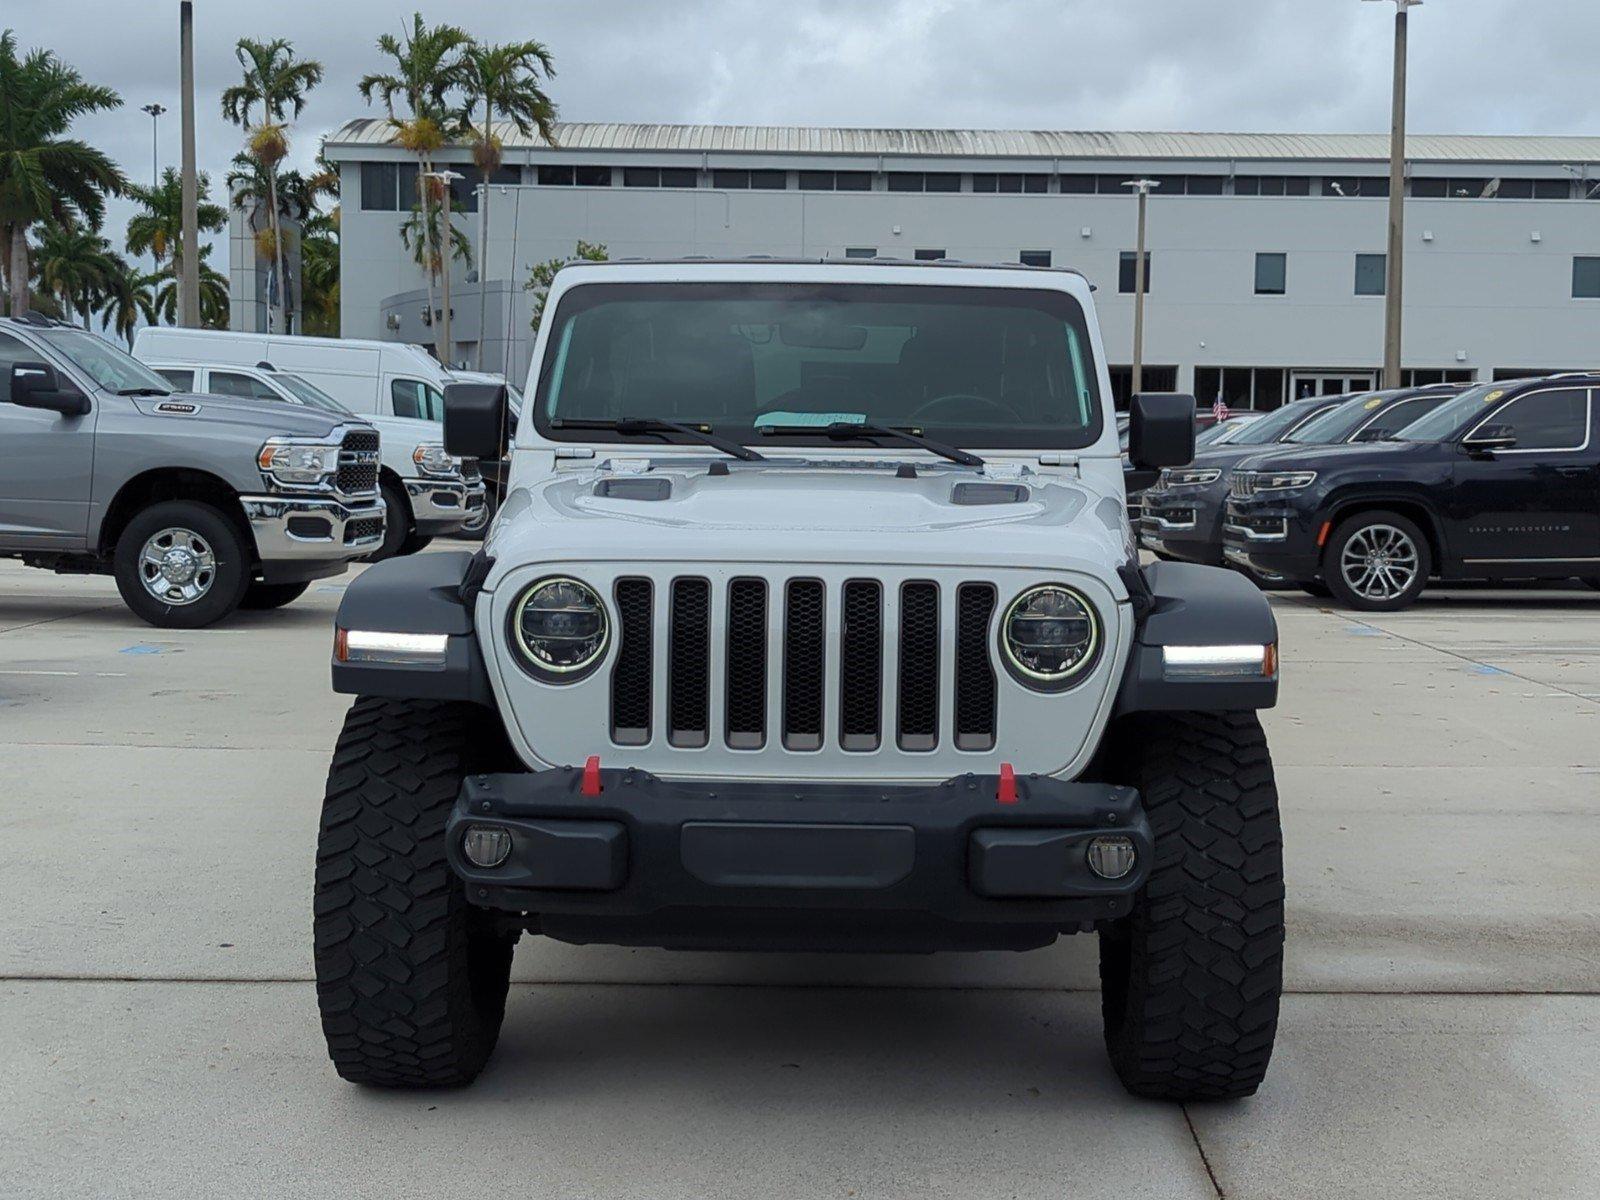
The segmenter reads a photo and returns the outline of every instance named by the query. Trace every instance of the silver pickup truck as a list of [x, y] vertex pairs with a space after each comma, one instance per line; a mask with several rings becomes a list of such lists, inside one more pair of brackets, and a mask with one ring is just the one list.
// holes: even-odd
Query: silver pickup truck
[[237, 607], [274, 608], [293, 601], [315, 579], [342, 573], [352, 559], [371, 553], [384, 543], [385, 511], [378, 489], [380, 437], [371, 424], [289, 405], [174, 393], [165, 380], [116, 346], [75, 327], [34, 315], [0, 321], [0, 555], [62, 573], [111, 573], [127, 606], [148, 624], [193, 629], [218, 621]]

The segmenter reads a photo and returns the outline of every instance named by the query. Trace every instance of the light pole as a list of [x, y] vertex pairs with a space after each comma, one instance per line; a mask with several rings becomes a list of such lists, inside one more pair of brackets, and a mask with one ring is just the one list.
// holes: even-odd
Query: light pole
[[159, 118], [168, 111], [166, 107], [158, 103], [152, 103], [142, 106], [141, 110], [152, 118], [152, 188], [159, 187]]
[[[1424, 0], [1393, 0], [1396, 6], [1395, 40], [1393, 73], [1388, 244], [1386, 257], [1384, 387], [1394, 389], [1402, 386], [1402, 361], [1404, 212], [1408, 19], [1408, 9], [1422, 4]], [[1380, 3], [1388, 0], [1366, 0]]]
[[181, 244], [183, 261], [179, 281], [180, 325], [185, 328], [199, 328], [201, 324], [199, 293], [198, 179], [196, 161], [195, 106], [195, 83], [192, 0], [182, 0], [180, 7], [180, 60], [182, 148], [182, 215]]
[[440, 183], [443, 219], [440, 235], [442, 313], [438, 343], [436, 347], [441, 363], [448, 368], [453, 350], [451, 326], [451, 290], [450, 271], [452, 223], [451, 218], [451, 188], [454, 182], [464, 178], [462, 174], [446, 169], [425, 172], [424, 177]]
[[1146, 231], [1147, 201], [1151, 190], [1160, 186], [1158, 180], [1138, 179], [1124, 182], [1122, 186], [1135, 189], [1138, 197], [1137, 233], [1135, 257], [1135, 304], [1133, 358], [1131, 388], [1130, 396], [1139, 394], [1142, 388], [1144, 310], [1146, 286]]

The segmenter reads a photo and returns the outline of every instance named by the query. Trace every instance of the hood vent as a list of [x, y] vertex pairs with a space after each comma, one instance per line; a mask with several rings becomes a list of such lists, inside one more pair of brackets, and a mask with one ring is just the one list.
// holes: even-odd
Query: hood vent
[[594, 494], [598, 497], [636, 501], [664, 501], [670, 498], [672, 489], [670, 480], [663, 478], [607, 478], [595, 483]]
[[959, 482], [952, 488], [951, 503], [960, 506], [981, 506], [1025, 503], [1031, 498], [1028, 486], [1018, 484], [975, 482]]

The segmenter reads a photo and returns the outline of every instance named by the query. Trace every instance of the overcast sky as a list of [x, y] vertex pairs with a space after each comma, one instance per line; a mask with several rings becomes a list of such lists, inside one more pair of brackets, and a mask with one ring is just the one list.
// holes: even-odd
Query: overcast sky
[[[426, 20], [452, 20], [485, 42], [537, 37], [550, 45], [559, 68], [552, 92], [568, 120], [1078, 129], [1362, 132], [1387, 129], [1393, 5], [1355, 0], [669, 0], [451, 0], [421, 5]], [[1599, 1], [1582, 0], [1429, 0], [1412, 14], [1411, 129], [1418, 132], [1584, 134], [1600, 133]], [[297, 160], [314, 153], [318, 135], [370, 111], [355, 92], [357, 78], [384, 65], [373, 44], [381, 30], [398, 31], [415, 5], [374, 0], [196, 0], [200, 163], [218, 182], [241, 137], [219, 117], [217, 95], [239, 75], [231, 47], [240, 36], [285, 37], [329, 71], [298, 126]], [[155, 100], [173, 111], [161, 121], [161, 162], [175, 163], [178, 151], [177, 0], [4, 0], [0, 25], [14, 29], [23, 47], [48, 46], [90, 79], [117, 88], [126, 102], [121, 112], [82, 122], [80, 135], [107, 149], [139, 180], [150, 173], [150, 121], [138, 108]], [[111, 217], [113, 234], [127, 217], [121, 209]]]

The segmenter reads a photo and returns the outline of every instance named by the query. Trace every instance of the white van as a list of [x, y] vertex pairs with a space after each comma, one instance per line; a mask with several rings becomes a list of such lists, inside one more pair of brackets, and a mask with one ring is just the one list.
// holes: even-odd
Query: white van
[[388, 415], [443, 422], [443, 389], [452, 379], [451, 374], [419, 346], [379, 341], [153, 327], [138, 330], [133, 354], [142, 361], [190, 362], [250, 367], [267, 360], [278, 370], [291, 373], [321, 389], [358, 414]]

